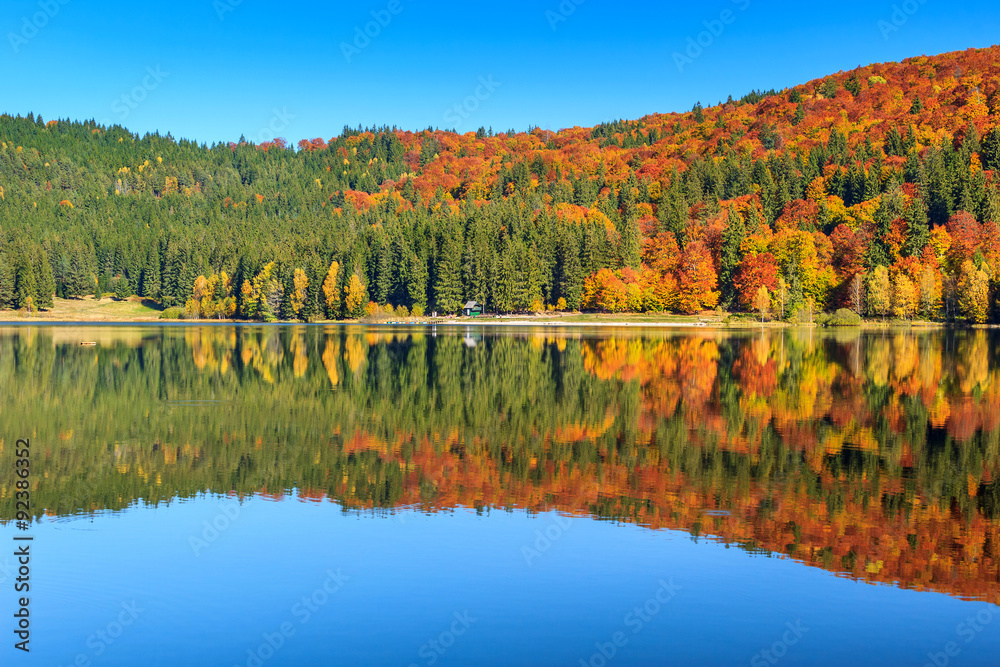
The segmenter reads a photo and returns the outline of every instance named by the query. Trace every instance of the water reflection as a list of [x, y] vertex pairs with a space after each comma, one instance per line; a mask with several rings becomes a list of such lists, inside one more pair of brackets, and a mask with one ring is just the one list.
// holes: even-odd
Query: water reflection
[[[0, 328], [1, 469], [13, 469], [13, 438], [30, 434], [35, 454], [34, 505], [55, 517], [191, 498], [205, 491], [340, 503], [346, 510], [526, 508], [675, 529], [760, 552], [776, 553], [862, 580], [1000, 602], [1000, 429], [1000, 381], [995, 334], [984, 331], [860, 335], [792, 331], [742, 334], [525, 330], [352, 328], [195, 326], [156, 328]], [[14, 516], [12, 480], [0, 482], [0, 517]]]

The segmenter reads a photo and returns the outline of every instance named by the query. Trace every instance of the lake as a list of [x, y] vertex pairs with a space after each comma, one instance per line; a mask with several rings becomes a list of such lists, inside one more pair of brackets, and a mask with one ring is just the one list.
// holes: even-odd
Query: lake
[[[69, 326], [0, 326], [0, 606], [3, 665], [592, 665], [988, 665], [1000, 653], [1000, 339], [987, 330], [898, 333], [586, 328], [255, 326]], [[20, 603], [18, 548], [30, 543], [29, 654], [14, 648]], [[29, 440], [30, 523], [15, 524], [19, 438]]]

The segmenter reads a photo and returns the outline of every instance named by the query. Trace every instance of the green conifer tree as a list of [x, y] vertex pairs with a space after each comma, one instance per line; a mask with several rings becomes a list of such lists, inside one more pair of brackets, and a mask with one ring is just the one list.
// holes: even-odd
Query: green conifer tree
[[14, 306], [14, 274], [13, 269], [8, 259], [8, 254], [0, 251], [0, 309], [6, 308], [10, 308]]
[[33, 310], [37, 308], [37, 282], [33, 263], [26, 250], [22, 248], [18, 251], [14, 274], [14, 306], [18, 309], [28, 309]]
[[734, 279], [739, 266], [743, 259], [741, 249], [746, 233], [745, 222], [733, 206], [729, 212], [727, 223], [722, 235], [722, 243], [719, 262], [719, 281], [721, 292], [721, 302], [724, 307], [729, 308], [736, 302], [736, 290], [734, 284]]
[[56, 287], [51, 265], [49, 261], [48, 255], [44, 248], [39, 248], [35, 255], [34, 270], [36, 277], [36, 284], [37, 288], [35, 300], [35, 305], [40, 308], [51, 308], [55, 305], [53, 297]]
[[462, 306], [461, 258], [462, 254], [460, 234], [456, 229], [451, 227], [444, 229], [435, 270], [435, 278], [434, 289], [436, 309], [443, 314], [453, 314], [458, 312]]

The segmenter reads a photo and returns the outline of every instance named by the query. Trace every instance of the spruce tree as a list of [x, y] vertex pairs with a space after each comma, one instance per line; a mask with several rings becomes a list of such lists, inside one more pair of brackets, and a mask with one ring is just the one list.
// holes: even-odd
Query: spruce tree
[[435, 302], [437, 310], [444, 314], [453, 314], [458, 312], [462, 306], [461, 257], [462, 255], [460, 233], [450, 225], [443, 232], [438, 258], [435, 269], [435, 281], [434, 286]]
[[696, 123], [700, 123], [704, 122], [703, 108], [699, 100], [693, 108], [693, 117]]
[[427, 288], [428, 274], [426, 262], [416, 254], [412, 254], [409, 261], [408, 280], [407, 289], [410, 302], [410, 307], [411, 311], [416, 308], [420, 310], [425, 310], [427, 305]]
[[797, 105], [796, 111], [792, 123], [793, 126], [798, 126], [805, 118], [805, 113], [803, 103], [799, 102]]
[[1000, 170], [1000, 125], [992, 129], [985, 137], [982, 142], [982, 149], [981, 156], [983, 169], [990, 170]]
[[0, 252], [0, 309], [6, 308], [10, 308], [14, 306], [14, 274], [13, 269], [8, 260], [7, 253]]
[[322, 305], [323, 294], [322, 293], [322, 284], [325, 278], [322, 267], [318, 262], [318, 258], [312, 257], [306, 265], [305, 270], [308, 280], [306, 292], [306, 297], [302, 307], [302, 311], [300, 316], [303, 321], [310, 322], [320, 319], [321, 313], [323, 312]]
[[377, 303], [381, 305], [387, 304], [392, 283], [391, 246], [387, 237], [384, 232], [378, 236], [378, 240], [375, 250], [376, 254], [373, 279], [371, 283], [371, 297]]
[[635, 219], [623, 221], [620, 239], [620, 259], [623, 267], [629, 267], [635, 269], [639, 269], [641, 258], [641, 234], [637, 222]]
[[153, 243], [147, 253], [144, 265], [141, 274], [141, 283], [139, 292], [141, 296], [152, 299], [157, 300], [161, 297], [160, 258], [158, 244]]
[[74, 246], [70, 257], [69, 268], [65, 290], [67, 297], [79, 297], [93, 292], [94, 286], [93, 276], [89, 270], [85, 255], [84, 249], [79, 246]]
[[559, 247], [559, 279], [557, 285], [556, 299], [561, 298], [565, 299], [567, 308], [571, 310], [578, 310], [580, 306], [584, 277], [580, 258], [579, 243], [574, 229], [566, 227], [562, 231]]
[[926, 205], [922, 198], [914, 197], [906, 211], [904, 217], [908, 224], [908, 231], [903, 248], [903, 255], [919, 257], [930, 239], [930, 235]]
[[297, 320], [297, 316], [293, 308], [291, 297], [294, 291], [293, 275], [290, 270], [285, 270], [285, 275], [282, 281], [283, 285], [283, 289], [278, 312], [279, 319], [287, 321]]
[[728, 309], [736, 300], [736, 290], [734, 284], [735, 275], [742, 260], [741, 247], [746, 234], [745, 222], [734, 207], [730, 207], [727, 223], [722, 235], [722, 243], [719, 262], [719, 282], [721, 290], [721, 304]]
[[36, 301], [37, 295], [37, 283], [33, 264], [25, 249], [22, 249], [18, 252], [14, 275], [14, 307], [18, 309], [26, 309], [33, 310], [38, 307]]
[[493, 300], [497, 311], [503, 313], [513, 312], [516, 307], [516, 297], [518, 279], [515, 255], [512, 240], [508, 237], [505, 242], [498, 263], [498, 271]]
[[35, 255], [34, 270], [36, 277], [36, 289], [35, 305], [40, 308], [52, 308], [54, 304], [53, 296], [56, 288], [52, 269], [46, 252], [44, 248], [39, 248]]

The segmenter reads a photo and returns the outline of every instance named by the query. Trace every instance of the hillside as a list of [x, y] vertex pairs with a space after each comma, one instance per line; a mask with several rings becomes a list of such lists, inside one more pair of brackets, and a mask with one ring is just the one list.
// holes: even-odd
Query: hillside
[[862, 67], [781, 91], [753, 94], [712, 107], [557, 132], [493, 133], [410, 132], [387, 128], [349, 129], [329, 140], [201, 145], [169, 136], [132, 134], [122, 127], [35, 117], [0, 117], [0, 307], [45, 308], [58, 296], [114, 292], [186, 307], [192, 316], [225, 315], [255, 319], [317, 319], [356, 316], [377, 305], [454, 312], [470, 298], [499, 313], [555, 309], [696, 312], [703, 309], [758, 310], [764, 305], [781, 318], [809, 310], [847, 307], [873, 315], [986, 321], [996, 316], [993, 289], [1000, 263], [1000, 206], [994, 172], [1000, 165], [1000, 46]]

